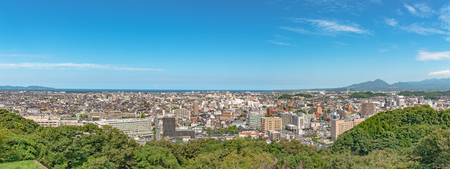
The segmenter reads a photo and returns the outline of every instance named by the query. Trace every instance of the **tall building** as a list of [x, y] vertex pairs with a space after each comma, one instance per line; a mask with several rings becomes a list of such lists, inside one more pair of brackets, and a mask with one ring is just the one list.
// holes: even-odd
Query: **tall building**
[[182, 108], [180, 109], [176, 109], [175, 108], [174, 113], [176, 116], [177, 117], [188, 120], [190, 120], [190, 111], [188, 109]]
[[176, 127], [175, 122], [175, 118], [173, 117], [164, 117], [163, 120], [163, 137], [168, 138], [195, 138], [195, 131], [191, 130], [176, 130], [175, 127]]
[[282, 119], [278, 117], [262, 117], [261, 120], [261, 124], [262, 132], [265, 133], [270, 130], [281, 131], [282, 129]]
[[283, 123], [283, 127], [289, 124], [292, 124], [292, 114], [288, 112], [281, 112], [283, 113], [278, 113], [278, 117], [280, 117], [281, 118]]
[[199, 114], [199, 107], [197, 102], [194, 102], [193, 105], [193, 114], [194, 116], [198, 116]]
[[372, 103], [362, 103], [361, 115], [364, 116], [370, 115], [374, 114], [374, 104]]
[[277, 100], [277, 106], [281, 106], [282, 101], [281, 100]]
[[340, 135], [346, 131], [347, 131], [351, 129], [355, 126], [359, 124], [360, 123], [366, 119], [354, 119], [353, 121], [349, 120], [332, 120], [332, 123], [331, 136], [333, 140], [336, 140], [339, 136]]
[[299, 115], [293, 115], [292, 118], [292, 124], [296, 126], [300, 129], [303, 129], [304, 127], [304, 121], [305, 123], [304, 114], [302, 113], [297, 114]]
[[261, 127], [261, 118], [266, 116], [264, 115], [266, 114], [256, 113], [258, 112], [253, 112], [248, 115], [248, 125], [251, 127]]
[[163, 137], [171, 137], [175, 135], [175, 129], [176, 125], [175, 122], [175, 118], [171, 117], [167, 117], [163, 118]]

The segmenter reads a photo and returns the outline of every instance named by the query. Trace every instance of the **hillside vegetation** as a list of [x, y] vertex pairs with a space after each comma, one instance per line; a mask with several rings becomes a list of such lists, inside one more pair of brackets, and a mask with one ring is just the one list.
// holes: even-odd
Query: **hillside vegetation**
[[397, 95], [410, 96], [424, 96], [425, 99], [430, 99], [437, 100], [441, 98], [439, 97], [446, 96], [450, 96], [450, 91], [434, 91], [430, 92], [422, 91], [416, 91], [412, 92], [408, 91], [404, 91], [402, 92], [401, 92]]
[[351, 96], [350, 94], [350, 98], [368, 98], [382, 96], [387, 96], [387, 94], [383, 93], [379, 93], [367, 92], [361, 93], [363, 92], [359, 92], [355, 93], [354, 92]]
[[28, 161], [30, 160], [26, 161], [13, 162], [5, 163], [0, 163], [0, 168], [5, 169], [45, 169], [42, 166], [32, 161]]
[[361, 155], [365, 155], [377, 150], [391, 150], [407, 156], [416, 161], [421, 162], [423, 166], [445, 166], [450, 167], [450, 131], [448, 127], [450, 124], [450, 111], [436, 111], [428, 106], [410, 107], [403, 110], [400, 109], [392, 111], [382, 112], [364, 121], [357, 126], [339, 136], [332, 147], [333, 152], [338, 153], [347, 153], [352, 152]]
[[290, 99], [295, 96], [307, 98], [311, 98], [312, 96], [310, 94], [306, 94], [301, 93], [293, 95], [288, 94], [284, 94], [277, 99]]
[[19, 116], [0, 109], [0, 162], [15, 162], [35, 159], [49, 168], [134, 168], [279, 168], [412, 168], [449, 167], [448, 158], [448, 147], [450, 130], [441, 129], [448, 124], [448, 112], [438, 112], [426, 107], [416, 107], [404, 111], [398, 110], [391, 112], [381, 113], [367, 120], [355, 128], [346, 132], [338, 139], [334, 147], [318, 149], [295, 140], [283, 140], [268, 144], [264, 141], [254, 140], [248, 138], [223, 141], [211, 139], [192, 140], [185, 144], [174, 144], [166, 140], [148, 142], [144, 146], [139, 144], [119, 130], [106, 126], [100, 129], [96, 125], [74, 126], [65, 126], [53, 128], [38, 127], [33, 121], [26, 120]]

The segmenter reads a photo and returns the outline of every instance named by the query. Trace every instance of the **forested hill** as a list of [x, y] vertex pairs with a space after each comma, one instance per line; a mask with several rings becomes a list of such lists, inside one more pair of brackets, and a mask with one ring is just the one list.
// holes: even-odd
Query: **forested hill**
[[450, 131], [448, 128], [450, 124], [450, 111], [436, 111], [428, 106], [420, 107], [409, 107], [402, 110], [401, 109], [379, 113], [367, 119], [352, 129], [339, 136], [332, 147], [334, 153], [350, 152], [357, 153], [361, 155], [365, 155], [377, 150], [392, 150], [411, 158], [422, 163], [422, 166], [446, 167], [450, 167]]
[[401, 92], [397, 95], [410, 96], [424, 96], [425, 99], [430, 99], [437, 100], [441, 98], [439, 97], [446, 96], [450, 96], [450, 91], [433, 91], [429, 92], [425, 91], [405, 91]]
[[[303, 144], [296, 140], [283, 140], [268, 144], [264, 141], [240, 138], [224, 141], [209, 139], [192, 140], [184, 144], [174, 144], [169, 141], [152, 141], [143, 146], [139, 144], [119, 130], [106, 126], [100, 129], [96, 125], [51, 127], [43, 128], [38, 126], [34, 121], [28, 120], [4, 110], [0, 110], [0, 162], [12, 162], [36, 159], [48, 168], [68, 169], [73, 168], [120, 169], [159, 168], [300, 168], [426, 168], [434, 166], [443, 167], [450, 167], [448, 162], [449, 154], [449, 140], [450, 130], [442, 130], [443, 126], [448, 124], [448, 112], [435, 112], [429, 108], [422, 107], [420, 108], [412, 108], [404, 111], [398, 110], [393, 112], [379, 113], [374, 120], [369, 119], [339, 137], [332, 149], [328, 148], [317, 149], [316, 147]], [[400, 151], [409, 147], [410, 151]], [[361, 154], [354, 155], [355, 151]]]

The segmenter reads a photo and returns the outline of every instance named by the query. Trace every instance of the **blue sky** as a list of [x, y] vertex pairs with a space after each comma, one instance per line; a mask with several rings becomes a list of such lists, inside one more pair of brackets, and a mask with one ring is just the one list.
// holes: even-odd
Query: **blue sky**
[[313, 0], [285, 1], [279, 0], [195, 1], [165, 1], [161, 0], [125, 1], [106, 0], [86, 1], [45, 1], [0, 0], [0, 85], [39, 85], [60, 88], [138, 89], [293, 89], [339, 87], [370, 80], [382, 79], [390, 83], [450, 77], [450, 1], [368, 0]]

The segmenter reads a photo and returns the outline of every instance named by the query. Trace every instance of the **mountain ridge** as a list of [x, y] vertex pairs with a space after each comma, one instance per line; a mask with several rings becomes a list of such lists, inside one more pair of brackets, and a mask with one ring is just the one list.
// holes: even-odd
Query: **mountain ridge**
[[380, 79], [376, 79], [373, 81], [368, 81], [350, 85], [346, 87], [332, 88], [312, 89], [308, 90], [314, 90], [337, 91], [345, 91], [348, 89], [352, 91], [446, 91], [450, 90], [450, 78], [442, 78], [440, 79], [434, 78], [432, 79], [426, 79], [421, 81], [399, 82], [390, 84]]
[[50, 89], [54, 89], [56, 88], [48, 87], [38, 86], [34, 85], [28, 86], [24, 87], [26, 86], [12, 86], [7, 85], [3, 86], [0, 86], [0, 90], [43, 90]]

